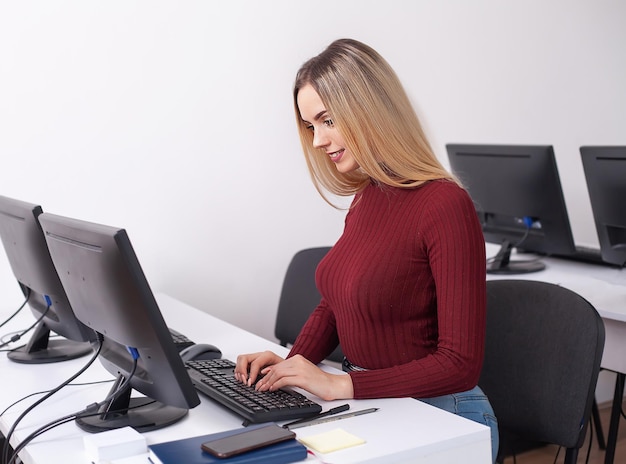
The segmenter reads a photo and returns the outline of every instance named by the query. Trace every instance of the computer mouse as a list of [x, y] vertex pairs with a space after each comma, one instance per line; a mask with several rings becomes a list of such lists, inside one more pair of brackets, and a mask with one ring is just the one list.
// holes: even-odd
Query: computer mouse
[[184, 361], [198, 360], [217, 359], [221, 358], [222, 353], [218, 348], [211, 344], [197, 343], [186, 348], [182, 350], [179, 354]]

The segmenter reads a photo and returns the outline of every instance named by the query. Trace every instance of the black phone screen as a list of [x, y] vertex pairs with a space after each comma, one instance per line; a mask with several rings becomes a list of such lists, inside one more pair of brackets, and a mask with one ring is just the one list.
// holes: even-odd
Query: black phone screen
[[265, 426], [226, 437], [220, 438], [202, 443], [202, 450], [222, 458], [231, 456], [279, 442], [295, 438], [296, 434], [275, 424]]

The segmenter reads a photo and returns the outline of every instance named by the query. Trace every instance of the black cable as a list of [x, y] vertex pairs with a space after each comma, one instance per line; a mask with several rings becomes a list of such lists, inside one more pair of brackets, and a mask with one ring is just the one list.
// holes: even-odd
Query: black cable
[[[98, 409], [104, 405], [116, 399], [130, 386], [130, 382], [135, 373], [137, 366], [138, 354], [135, 349], [129, 348], [129, 351], [133, 357], [133, 366], [128, 376], [116, 391], [112, 392], [102, 401], [88, 406], [84, 409], [78, 412], [68, 415], [46, 424], [33, 432], [18, 444], [15, 448], [11, 457], [5, 464], [14, 464], [19, 452], [29, 443], [40, 435], [55, 427], [79, 418], [95, 415], [99, 415]], [[8, 437], [6, 442], [8, 445]]]
[[38, 325], [45, 316], [50, 309], [52, 304], [48, 304], [45, 311], [42, 314], [32, 325], [21, 333], [20, 333], [16, 335], [12, 336], [10, 340], [1, 344], [0, 343], [0, 348], [3, 348], [9, 344], [14, 342], [17, 341], [28, 332]]
[[22, 304], [10, 317], [0, 324], [0, 328], [1, 328], [9, 322], [25, 307], [29, 300], [31, 293], [31, 292], [30, 288], [27, 288], [26, 297], [25, 301]]
[[[10, 409], [21, 402], [29, 398], [34, 396], [48, 393], [53, 390], [45, 390], [43, 391], [35, 392], [28, 395], [14, 402], [10, 405], [5, 408], [1, 413], [0, 411], [0, 417], [6, 413]], [[114, 379], [108, 379], [110, 380], [105, 380], [89, 382], [77, 383], [69, 383], [65, 386], [86, 386], [95, 385], [103, 383], [110, 383], [114, 381]]]
[[[12, 337], [17, 334], [20, 334], [20, 331], [13, 331], [15, 332], [10, 332], [5, 334], [1, 337], [0, 338], [0, 343], [4, 346], [14, 342], [15, 341], [19, 340], [20, 335], [13, 340], [9, 340], [9, 341], [5, 343], [7, 337]], [[20, 349], [21, 348], [27, 345], [23, 344], [18, 347], [11, 347], [0, 349], [0, 352], [9, 352]]]
[[[518, 247], [523, 244], [528, 237], [530, 233], [531, 228], [531, 224], [525, 222], [526, 226], [527, 226], [523, 236], [518, 241], [518, 242], [512, 245], [511, 246], [511, 250]], [[499, 254], [495, 254], [497, 255], [487, 258], [486, 263], [488, 264], [492, 264], [499, 256]], [[536, 261], [537, 261], [541, 258], [537, 258], [533, 260], [528, 260], [529, 262]]]
[[[101, 415], [101, 412], [82, 413], [82, 411], [79, 413], [69, 415], [51, 422], [41, 427], [36, 431], [32, 433], [33, 437], [30, 436], [26, 438], [30, 441], [46, 432], [56, 427], [77, 419]], [[156, 400], [131, 407], [116, 410], [108, 411], [116, 414], [125, 413], [134, 409], [142, 407], [156, 402]], [[11, 456], [11, 460], [6, 463], [8, 464], [14, 464], [16, 457], [16, 453], [22, 450], [28, 443], [22, 442], [18, 447], [19, 449]]]
[[30, 411], [57, 392], [62, 388], [74, 380], [79, 376], [86, 371], [87, 368], [91, 366], [98, 357], [102, 349], [103, 343], [103, 339], [102, 335], [98, 334], [99, 347], [87, 363], [75, 374], [55, 388], [51, 390], [44, 396], [25, 409], [15, 421], [12, 425], [9, 431], [5, 436], [5, 441], [2, 455], [5, 463], [8, 456], [9, 441], [18, 424]]

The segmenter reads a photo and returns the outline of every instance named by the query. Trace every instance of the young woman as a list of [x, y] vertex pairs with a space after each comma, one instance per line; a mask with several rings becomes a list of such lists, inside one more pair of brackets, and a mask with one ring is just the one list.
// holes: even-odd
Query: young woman
[[[238, 356], [235, 377], [252, 386], [261, 372], [265, 376], [255, 384], [258, 390], [273, 390], [286, 386], [298, 386], [325, 400], [356, 398], [413, 397], [492, 427], [493, 458], [498, 446], [497, 424], [488, 400], [477, 385], [483, 359], [486, 304], [486, 269], [484, 238], [470, 196], [439, 163], [428, 142], [409, 99], [392, 68], [376, 51], [359, 41], [344, 39], [333, 42], [324, 52], [305, 63], [297, 74], [294, 90], [294, 102], [299, 133], [310, 173], [317, 190], [330, 203], [327, 193], [355, 197], [346, 216], [344, 233], [317, 268], [316, 279], [322, 299], [304, 326], [286, 360], [269, 351]], [[332, 352], [339, 342], [346, 357], [343, 368], [349, 375], [328, 374], [315, 366]]]

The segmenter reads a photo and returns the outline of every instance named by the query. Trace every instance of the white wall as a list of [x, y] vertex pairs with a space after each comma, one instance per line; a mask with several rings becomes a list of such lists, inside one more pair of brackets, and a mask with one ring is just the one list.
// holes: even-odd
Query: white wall
[[[488, 0], [394, 1], [350, 0], [310, 3], [279, 0], [110, 1], [104, 2], [30, 0], [0, 3], [0, 194], [41, 204], [46, 211], [126, 228], [154, 291], [162, 291], [268, 338], [273, 338], [273, 324], [283, 275], [292, 253], [304, 247], [332, 244], [342, 230], [344, 212], [334, 210], [319, 198], [308, 178], [295, 129], [290, 91], [296, 68], [336, 38], [352, 36], [378, 49], [397, 70], [424, 121], [438, 155], [446, 163], [445, 144], [450, 142], [554, 144], [576, 243], [598, 245], [578, 152], [581, 144], [626, 144], [626, 2], [619, 0]], [[0, 311], [16, 308], [21, 299], [4, 254], [0, 253]]]

